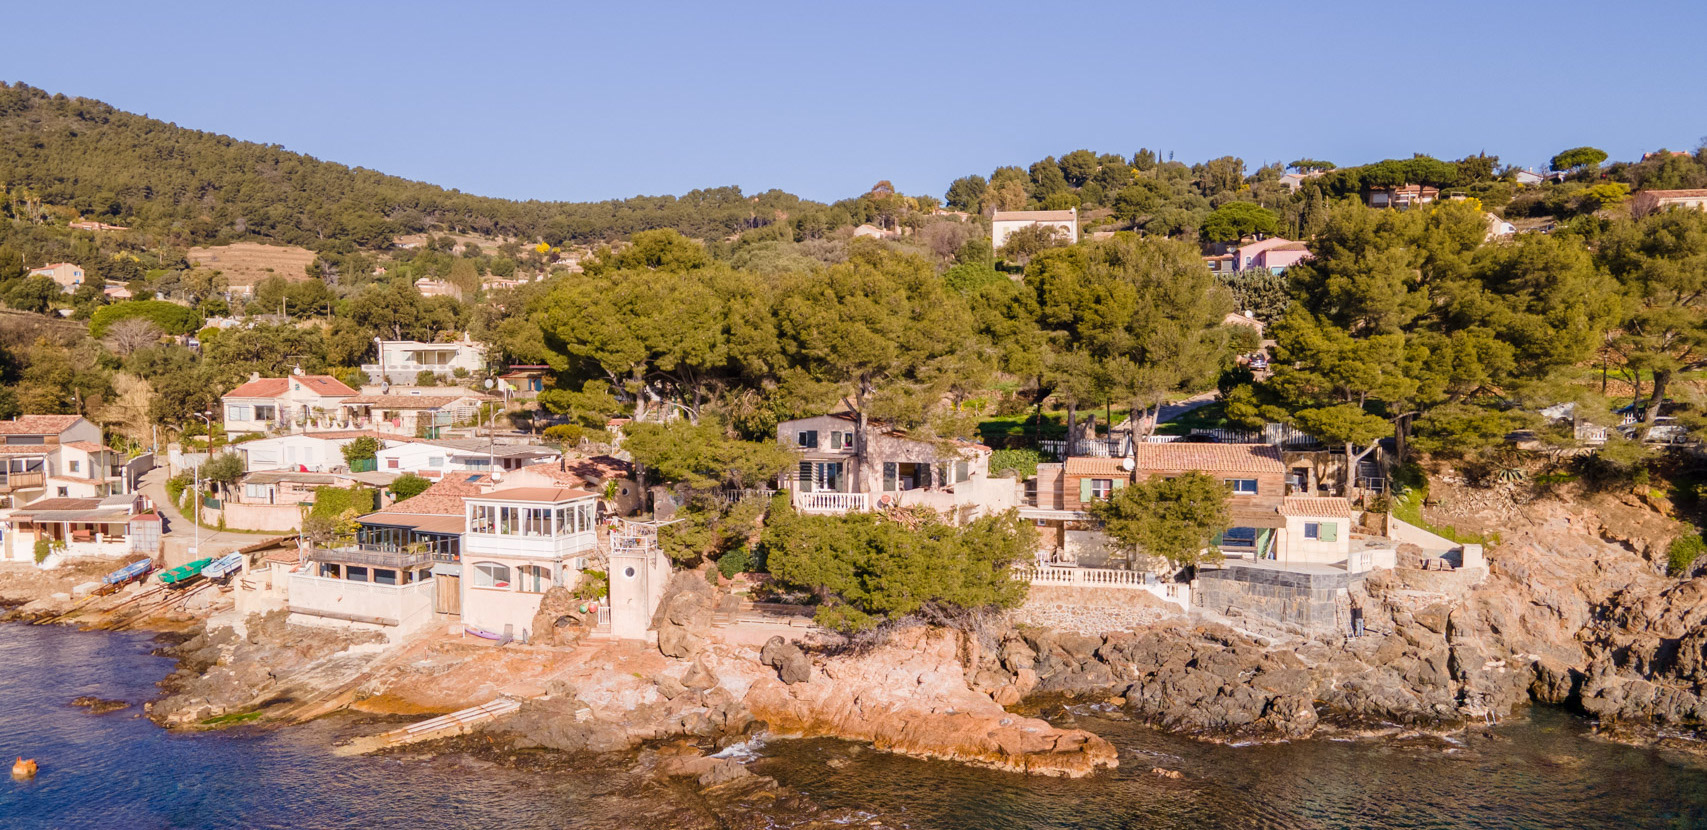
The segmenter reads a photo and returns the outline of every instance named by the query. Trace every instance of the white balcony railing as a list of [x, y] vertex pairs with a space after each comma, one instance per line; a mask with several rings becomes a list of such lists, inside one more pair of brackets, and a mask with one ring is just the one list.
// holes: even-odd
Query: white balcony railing
[[851, 512], [863, 512], [869, 509], [869, 498], [867, 494], [861, 493], [817, 492], [795, 493], [794, 502], [796, 509], [806, 513], [840, 514]]
[[1033, 585], [1071, 587], [1142, 590], [1188, 610], [1190, 605], [1190, 586], [1184, 583], [1149, 581], [1143, 572], [1098, 568], [1070, 568], [1030, 566], [1021, 568], [1021, 577]]

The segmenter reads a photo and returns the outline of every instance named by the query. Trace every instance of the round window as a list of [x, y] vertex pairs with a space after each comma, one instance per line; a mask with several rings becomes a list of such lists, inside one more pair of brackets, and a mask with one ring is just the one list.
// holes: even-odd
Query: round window
[[636, 575], [636, 570], [632, 567], [627, 567], [624, 571], [625, 577], [632, 578]]

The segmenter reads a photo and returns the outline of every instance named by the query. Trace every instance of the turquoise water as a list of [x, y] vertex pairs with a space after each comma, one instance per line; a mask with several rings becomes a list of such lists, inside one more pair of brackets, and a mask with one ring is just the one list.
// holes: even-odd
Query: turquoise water
[[[896, 826], [924, 829], [992, 828], [1707, 828], [1707, 772], [1692, 760], [1586, 739], [1584, 722], [1549, 710], [1496, 729], [1494, 739], [1470, 736], [1459, 746], [1441, 742], [1387, 743], [1304, 742], [1274, 746], [1229, 747], [1194, 743], [1084, 710], [1076, 721], [1117, 744], [1121, 769], [1079, 781], [1041, 779], [897, 757], [836, 741], [775, 741], [753, 767], [804, 793], [834, 816], [876, 814]], [[155, 695], [154, 683], [172, 669], [147, 635], [79, 632], [61, 627], [0, 625], [0, 756], [38, 758], [42, 773], [27, 783], [0, 777], [0, 828], [396, 828], [675, 827], [658, 793], [613, 770], [523, 773], [460, 757], [335, 758], [326, 749], [342, 726], [323, 723], [276, 731], [240, 729], [198, 734], [168, 733], [140, 716], [140, 706], [98, 717], [67, 704], [82, 694], [141, 703]], [[1157, 777], [1153, 766], [1182, 771], [1179, 781]], [[788, 826], [790, 816], [773, 816], [754, 826]]]

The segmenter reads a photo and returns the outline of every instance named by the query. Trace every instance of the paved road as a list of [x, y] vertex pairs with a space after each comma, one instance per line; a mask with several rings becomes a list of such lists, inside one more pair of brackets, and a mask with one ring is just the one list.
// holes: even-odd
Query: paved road
[[[163, 548], [166, 567], [174, 567], [191, 561], [190, 548], [196, 544], [197, 530], [194, 524], [171, 504], [165, 489], [165, 482], [169, 477], [165, 466], [159, 466], [143, 475], [140, 491], [154, 502], [163, 518], [164, 530]], [[219, 531], [201, 527], [199, 534], [199, 557], [218, 556], [267, 538], [266, 534], [261, 535]]]
[[1215, 401], [1217, 392], [1204, 392], [1187, 399], [1165, 403], [1161, 407], [1159, 413], [1159, 421], [1164, 423], [1176, 419], [1189, 412]]

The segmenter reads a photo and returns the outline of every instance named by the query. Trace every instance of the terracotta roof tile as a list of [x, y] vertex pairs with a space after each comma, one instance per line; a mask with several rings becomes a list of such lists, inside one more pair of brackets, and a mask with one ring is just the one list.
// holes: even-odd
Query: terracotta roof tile
[[60, 445], [88, 452], [92, 452], [109, 451], [118, 452], [99, 443], [87, 441], [76, 441], [67, 443]]
[[478, 495], [492, 483], [490, 477], [483, 474], [452, 474], [433, 484], [416, 496], [397, 502], [374, 515], [398, 514], [461, 515], [464, 511], [464, 501], [466, 497]]
[[263, 378], [247, 382], [225, 394], [222, 398], [274, 398], [285, 394], [289, 389], [289, 383], [293, 378], [317, 394], [323, 396], [340, 397], [357, 395], [356, 391], [331, 376], [323, 375], [296, 375], [289, 378]]
[[1077, 219], [1077, 211], [1069, 210], [1040, 210], [1036, 211], [997, 211], [993, 214], [992, 221], [1072, 221]]
[[1292, 496], [1285, 498], [1279, 508], [1280, 514], [1288, 516], [1319, 517], [1335, 517], [1350, 518], [1355, 515], [1350, 501], [1342, 497], [1318, 497]]
[[77, 415], [30, 415], [26, 414], [9, 421], [0, 421], [0, 435], [28, 435], [32, 434], [57, 435], [75, 424], [82, 417]]
[[1137, 444], [1134, 448], [1134, 459], [1138, 470], [1194, 470], [1207, 472], [1276, 473], [1284, 472], [1285, 468], [1280, 451], [1274, 447], [1252, 444], [1173, 443]]
[[1071, 457], [1066, 460], [1064, 467], [1064, 475], [1081, 477], [1090, 476], [1111, 476], [1125, 478], [1130, 477], [1131, 471], [1125, 468], [1126, 458], [1092, 457]]

